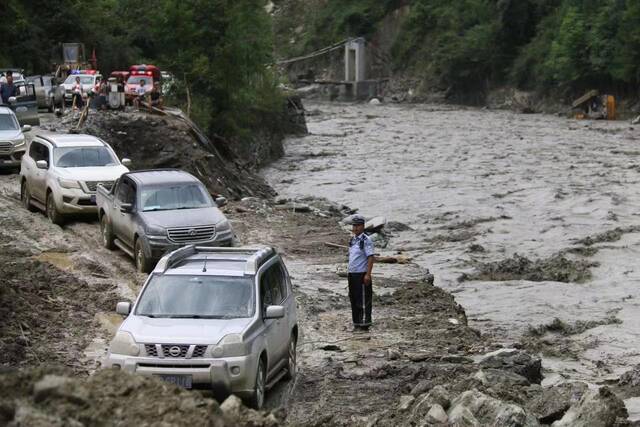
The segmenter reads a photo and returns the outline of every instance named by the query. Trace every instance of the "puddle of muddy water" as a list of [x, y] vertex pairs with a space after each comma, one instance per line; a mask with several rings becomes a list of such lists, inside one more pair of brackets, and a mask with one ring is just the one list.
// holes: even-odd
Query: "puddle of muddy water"
[[624, 234], [618, 241], [592, 245], [598, 249], [592, 257], [566, 256], [599, 264], [591, 268], [592, 278], [583, 283], [532, 282], [517, 280], [505, 282], [457, 281], [461, 274], [473, 272], [475, 263], [499, 262], [518, 254], [533, 260], [544, 259], [576, 245], [576, 240], [617, 228], [640, 224], [640, 175], [636, 157], [625, 153], [635, 148], [635, 131], [622, 122], [575, 121], [548, 115], [520, 115], [509, 112], [468, 109], [440, 109], [429, 106], [314, 104], [305, 107], [323, 112], [308, 118], [309, 136], [287, 140], [285, 157], [264, 171], [267, 180], [284, 196], [319, 196], [357, 208], [367, 216], [381, 215], [410, 225], [415, 231], [396, 232], [391, 246], [404, 248], [417, 263], [435, 273], [437, 285], [455, 292], [456, 298], [465, 308], [473, 326], [493, 334], [507, 344], [516, 342], [528, 327], [547, 323], [557, 317], [570, 324], [579, 320], [599, 320], [614, 312], [623, 323], [603, 326], [587, 331], [591, 345], [577, 362], [559, 360], [545, 364], [545, 368], [594, 383], [620, 373], [640, 361], [636, 348], [640, 338], [640, 319], [636, 289], [640, 282], [640, 270], [636, 266], [640, 250], [640, 232]]

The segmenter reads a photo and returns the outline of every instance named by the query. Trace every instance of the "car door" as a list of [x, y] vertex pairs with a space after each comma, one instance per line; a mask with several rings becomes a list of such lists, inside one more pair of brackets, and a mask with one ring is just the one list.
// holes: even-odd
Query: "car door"
[[15, 102], [11, 103], [10, 107], [15, 113], [20, 125], [23, 125], [27, 124], [37, 126], [39, 125], [38, 106], [35, 85], [33, 84], [22, 84], [20, 85], [16, 85], [18, 89], [18, 95], [16, 98]]
[[267, 372], [269, 372], [279, 360], [277, 356], [278, 351], [277, 342], [273, 337], [277, 335], [276, 330], [277, 326], [276, 321], [280, 319], [267, 319], [264, 317], [266, 313], [266, 309], [269, 305], [273, 305], [273, 301], [271, 293], [271, 276], [269, 268], [265, 268], [260, 275], [260, 308], [264, 326], [264, 333], [263, 331], [268, 357], [268, 361]]
[[285, 332], [287, 328], [286, 322], [286, 318], [274, 319], [265, 319], [267, 305], [281, 305], [283, 298], [281, 288], [281, 270], [277, 259], [266, 268], [261, 278], [260, 288], [261, 290], [261, 307], [263, 319], [265, 327], [265, 336], [267, 347], [269, 363], [268, 370], [270, 371], [276, 367], [282, 360], [287, 349], [288, 337], [285, 341], [284, 335], [289, 335]]
[[136, 193], [135, 189], [135, 185], [130, 178], [123, 176], [120, 180], [116, 189], [112, 206], [111, 219], [114, 233], [118, 239], [127, 245], [133, 248], [134, 223], [133, 212], [122, 212], [122, 205], [126, 203], [132, 204], [135, 208]]
[[46, 160], [49, 168], [51, 167], [50, 154], [49, 147], [42, 143], [37, 141], [33, 141], [30, 146], [29, 153], [30, 160], [24, 166], [28, 168], [27, 177], [27, 181], [32, 197], [45, 204], [46, 192], [46, 180], [48, 169], [39, 169], [36, 164], [37, 161], [42, 160]]

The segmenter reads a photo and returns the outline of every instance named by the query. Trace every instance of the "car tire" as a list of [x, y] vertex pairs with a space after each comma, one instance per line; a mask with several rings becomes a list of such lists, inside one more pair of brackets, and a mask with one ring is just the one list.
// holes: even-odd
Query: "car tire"
[[259, 361], [256, 373], [256, 377], [254, 389], [252, 394], [248, 400], [247, 399], [247, 403], [252, 409], [260, 410], [264, 404], [266, 391], [266, 365], [265, 360], [261, 357]]
[[142, 239], [138, 238], [135, 243], [134, 254], [134, 259], [136, 266], [137, 271], [143, 273], [150, 273], [153, 268], [151, 261], [146, 257], [142, 243]]
[[60, 213], [56, 207], [54, 198], [51, 192], [48, 192], [46, 200], [46, 214], [50, 221], [54, 224], [60, 226], [64, 225], [64, 217]]
[[35, 212], [39, 209], [32, 205], [31, 200], [31, 196], [26, 180], [22, 182], [21, 187], [21, 200], [24, 207], [30, 212]]
[[283, 378], [286, 380], [294, 380], [296, 376], [297, 372], [297, 356], [296, 352], [297, 340], [295, 335], [292, 335], [289, 342], [287, 353], [287, 371]]
[[101, 217], [100, 223], [102, 243], [104, 247], [110, 250], [115, 249], [114, 241], [114, 237], [111, 225], [106, 215], [103, 214]]

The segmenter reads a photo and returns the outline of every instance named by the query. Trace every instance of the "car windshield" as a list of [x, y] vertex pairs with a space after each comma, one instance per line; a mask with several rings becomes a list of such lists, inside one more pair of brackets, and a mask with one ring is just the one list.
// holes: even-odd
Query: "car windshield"
[[12, 114], [0, 114], [0, 131], [3, 130], [15, 130], [19, 129], [19, 127], [18, 123]]
[[254, 288], [252, 279], [244, 276], [214, 276], [204, 275], [200, 276], [178, 275], [153, 275], [150, 280], [139, 300], [135, 315], [157, 318], [214, 318], [219, 319], [248, 318], [253, 316], [255, 308]]
[[143, 211], [174, 210], [181, 209], [191, 209], [213, 207], [213, 202], [202, 185], [197, 183], [186, 183], [182, 184], [165, 185], [160, 187], [147, 187], [142, 189], [140, 196], [140, 205]]
[[56, 148], [54, 151], [54, 162], [57, 167], [65, 168], [80, 167], [90, 167], [113, 166], [117, 165], [118, 161], [108, 149], [102, 145], [101, 147], [68, 147]]
[[127, 84], [134, 85], [139, 85], [141, 81], [145, 81], [145, 86], [151, 85], [153, 81], [152, 76], [132, 76], [128, 78], [127, 83]]
[[70, 85], [75, 84], [76, 80], [75, 81], [76, 77], [80, 77], [80, 83], [83, 85], [93, 85], [94, 80], [94, 76], [85, 76], [73, 75], [69, 75], [65, 81], [64, 84], [66, 84]]

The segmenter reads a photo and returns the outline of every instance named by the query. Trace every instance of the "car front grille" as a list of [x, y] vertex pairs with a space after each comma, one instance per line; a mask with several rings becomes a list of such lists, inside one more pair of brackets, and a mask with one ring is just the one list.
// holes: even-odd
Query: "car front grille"
[[163, 358], [187, 358], [191, 349], [191, 358], [199, 358], [204, 357], [207, 347], [206, 345], [186, 345], [162, 344], [158, 345], [154, 344], [145, 344], [145, 350], [148, 357], [159, 357], [158, 350], [159, 346]]
[[190, 243], [211, 240], [215, 235], [215, 225], [210, 225], [208, 226], [186, 227], [168, 229], [167, 233], [170, 240], [177, 243]]
[[96, 192], [98, 184], [102, 184], [108, 191], [110, 191], [113, 184], [113, 181], [85, 181], [85, 184], [89, 192]]
[[9, 141], [0, 141], [0, 153], [8, 153], [11, 151], [13, 144]]

